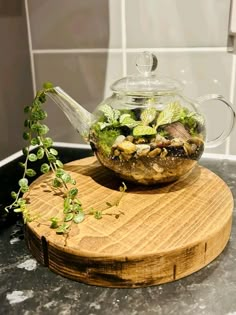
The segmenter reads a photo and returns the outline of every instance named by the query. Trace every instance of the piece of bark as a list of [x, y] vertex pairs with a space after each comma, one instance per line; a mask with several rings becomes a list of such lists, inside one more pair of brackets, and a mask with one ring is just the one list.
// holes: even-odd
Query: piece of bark
[[184, 141], [185, 141], [191, 138], [191, 136], [187, 130], [185, 128], [180, 122], [176, 122], [169, 125], [168, 125], [164, 128], [165, 132], [166, 130], [170, 136], [174, 138], [178, 138], [183, 140]]

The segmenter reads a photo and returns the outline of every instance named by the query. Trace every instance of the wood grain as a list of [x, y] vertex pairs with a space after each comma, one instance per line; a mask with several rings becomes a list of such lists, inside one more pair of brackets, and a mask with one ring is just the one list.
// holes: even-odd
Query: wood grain
[[195, 167], [191, 174], [171, 184], [155, 187], [142, 187], [127, 183], [128, 189], [120, 201], [118, 206], [108, 207], [106, 203], [117, 203], [121, 196], [119, 189], [121, 181], [98, 163], [94, 157], [68, 163], [65, 167], [77, 181], [80, 199], [86, 212], [91, 208], [103, 211], [103, 217], [100, 221], [91, 216], [87, 216], [84, 222], [78, 225], [72, 224], [68, 237], [56, 235], [55, 231], [49, 228], [49, 219], [54, 216], [62, 218], [62, 209], [63, 200], [61, 196], [53, 192], [47, 184], [52, 174], [43, 175], [30, 186], [30, 191], [27, 196], [29, 203], [28, 207], [31, 215], [36, 216], [36, 220], [26, 225], [26, 241], [30, 250], [37, 260], [60, 275], [90, 284], [111, 287], [137, 287], [153, 285], [173, 281], [191, 274], [205, 266], [219, 255], [227, 244], [230, 235], [232, 219], [233, 199], [229, 188], [219, 177], [207, 169], [199, 166]]

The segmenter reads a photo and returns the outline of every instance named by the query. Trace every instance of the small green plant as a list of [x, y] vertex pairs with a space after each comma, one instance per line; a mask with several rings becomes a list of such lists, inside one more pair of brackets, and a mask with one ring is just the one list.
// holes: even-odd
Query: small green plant
[[[17, 192], [13, 191], [10, 193], [14, 200], [11, 204], [4, 208], [7, 211], [12, 210], [15, 212], [21, 212], [25, 222], [33, 220], [35, 218], [30, 217], [27, 207], [27, 202], [21, 195], [29, 191], [28, 178], [36, 176], [36, 171], [30, 166], [33, 162], [41, 160], [45, 162], [41, 163], [40, 172], [45, 174], [52, 170], [54, 174], [51, 185], [55, 190], [60, 189], [63, 193], [65, 199], [64, 206], [64, 212], [65, 216], [64, 221], [67, 222], [71, 220], [78, 221], [78, 215], [83, 218], [82, 212], [82, 208], [77, 206], [81, 203], [77, 200], [78, 188], [68, 188], [68, 184], [76, 185], [75, 180], [71, 178], [70, 174], [63, 170], [63, 164], [58, 156], [58, 152], [53, 147], [53, 140], [47, 136], [49, 129], [42, 121], [48, 116], [42, 105], [46, 102], [46, 93], [54, 93], [53, 85], [50, 83], [45, 83], [42, 90], [38, 91], [31, 105], [24, 108], [24, 111], [27, 117], [24, 123], [25, 129], [23, 133], [23, 138], [27, 141], [27, 145], [22, 149], [26, 161], [19, 163], [23, 170], [23, 175], [18, 184], [19, 187]], [[59, 222], [53, 219], [51, 226], [53, 228], [57, 227], [57, 233], [61, 233], [62, 230], [66, 231], [67, 228], [64, 223], [59, 224]], [[35, 148], [35, 154], [30, 152], [31, 147]]]
[[107, 127], [123, 127], [125, 126], [129, 128], [132, 128], [138, 125], [139, 123], [139, 121], [135, 121], [131, 116], [131, 114], [125, 113], [122, 114], [119, 110], [114, 109], [110, 106], [106, 104], [103, 104], [99, 109], [104, 115], [106, 119], [106, 121], [100, 122], [98, 122], [99, 125], [101, 130], [102, 130]]
[[[40, 91], [38, 91], [31, 105], [24, 108], [24, 111], [27, 116], [24, 123], [25, 129], [23, 133], [23, 138], [27, 141], [27, 145], [22, 150], [25, 157], [24, 162], [19, 162], [20, 166], [23, 170], [22, 178], [18, 182], [18, 191], [11, 191], [11, 195], [14, 200], [11, 204], [5, 207], [6, 212], [12, 211], [23, 214], [24, 223], [29, 222], [35, 219], [35, 217], [31, 217], [27, 207], [27, 199], [22, 195], [29, 191], [29, 178], [36, 176], [37, 174], [31, 165], [36, 161], [42, 161], [40, 168], [40, 172], [45, 174], [51, 171], [54, 175], [51, 182], [52, 189], [56, 191], [59, 190], [63, 198], [63, 212], [64, 216], [62, 220], [61, 220], [56, 217], [50, 218], [50, 227], [56, 230], [56, 234], [68, 234], [71, 223], [80, 224], [85, 218], [85, 213], [82, 207], [82, 203], [78, 198], [78, 190], [76, 187], [76, 181], [72, 178], [70, 174], [63, 169], [63, 162], [59, 159], [58, 152], [53, 147], [53, 140], [47, 136], [49, 129], [42, 121], [47, 117], [47, 112], [43, 109], [43, 105], [46, 101], [46, 95], [49, 93], [55, 93], [52, 83], [45, 83]], [[93, 214], [96, 219], [101, 219], [100, 211], [96, 210]], [[30, 152], [33, 146], [34, 153]]]
[[151, 136], [156, 135], [159, 127], [179, 121], [183, 124], [188, 127], [191, 133], [194, 134], [197, 124], [203, 125], [204, 123], [203, 118], [195, 112], [190, 112], [187, 108], [183, 107], [177, 102], [172, 102], [167, 105], [164, 110], [160, 111], [157, 110], [153, 107], [149, 107], [143, 110], [140, 116], [140, 120], [136, 120], [128, 113], [121, 114], [119, 110], [114, 109], [110, 106], [106, 104], [102, 105], [99, 109], [104, 115], [104, 119], [98, 123], [101, 131], [108, 127], [118, 128], [127, 127], [132, 129], [132, 133], [134, 137]]

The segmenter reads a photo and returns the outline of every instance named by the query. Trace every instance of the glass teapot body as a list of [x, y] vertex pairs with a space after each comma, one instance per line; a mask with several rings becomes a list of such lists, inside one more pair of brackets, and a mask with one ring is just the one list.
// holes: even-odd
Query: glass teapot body
[[[137, 56], [136, 65], [138, 74], [122, 78], [111, 85], [114, 94], [101, 103], [92, 115], [86, 109], [74, 100], [59, 87], [54, 88], [54, 92], [50, 96], [62, 110], [85, 141], [90, 142], [92, 148], [101, 164], [113, 171], [123, 179], [146, 185], [169, 182], [173, 181], [188, 173], [196, 164], [203, 152], [205, 146], [214, 147], [222, 143], [229, 135], [233, 127], [235, 119], [235, 114], [230, 103], [221, 95], [211, 94], [200, 97], [195, 101], [190, 100], [183, 96], [182, 91], [183, 87], [180, 82], [170, 78], [161, 78], [154, 73], [158, 63], [156, 56], [147, 51]], [[201, 113], [202, 107], [212, 101], [220, 101], [224, 106], [225, 114], [224, 119], [228, 123], [213, 140], [206, 139], [206, 129], [205, 120]], [[222, 126], [215, 126], [218, 131]]]
[[113, 171], [123, 179], [146, 185], [169, 182], [173, 181], [189, 172], [194, 166], [202, 155], [204, 149], [205, 135], [205, 122], [203, 116], [197, 111], [197, 104], [188, 100], [178, 93], [167, 92], [158, 94], [143, 93], [134, 95], [127, 93], [118, 93], [116, 92], [100, 104], [94, 114], [95, 120], [90, 127], [89, 140], [92, 148], [101, 164]]

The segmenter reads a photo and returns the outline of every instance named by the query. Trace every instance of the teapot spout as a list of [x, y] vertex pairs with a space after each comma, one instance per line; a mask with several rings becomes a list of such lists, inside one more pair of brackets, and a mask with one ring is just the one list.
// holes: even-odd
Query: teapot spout
[[78, 103], [59, 87], [55, 87], [52, 92], [48, 92], [48, 96], [56, 103], [65, 114], [73, 126], [79, 133], [84, 139], [87, 143], [88, 141], [89, 135], [89, 131], [91, 124], [94, 119], [94, 116]]

